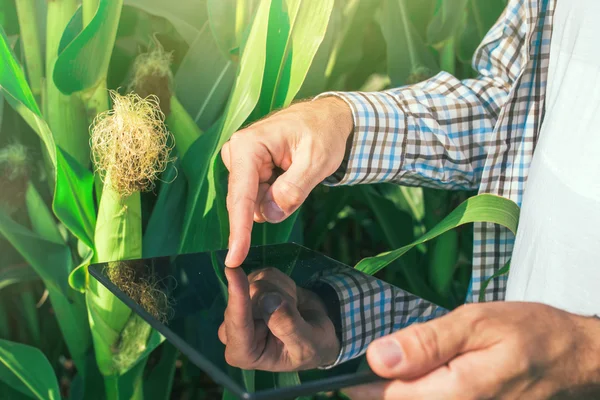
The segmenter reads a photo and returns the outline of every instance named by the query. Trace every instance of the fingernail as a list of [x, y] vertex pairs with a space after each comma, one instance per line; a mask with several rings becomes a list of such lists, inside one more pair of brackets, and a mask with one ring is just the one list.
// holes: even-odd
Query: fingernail
[[271, 200], [266, 202], [262, 204], [261, 211], [265, 219], [270, 222], [278, 222], [284, 219], [285, 215], [283, 211], [275, 202]]
[[280, 295], [275, 293], [271, 293], [264, 295], [261, 301], [261, 307], [264, 313], [270, 315], [282, 304], [282, 299]]
[[399, 344], [396, 340], [383, 338], [373, 343], [371, 351], [374, 357], [379, 359], [386, 367], [390, 368], [394, 367], [401, 362], [402, 358], [402, 351]]

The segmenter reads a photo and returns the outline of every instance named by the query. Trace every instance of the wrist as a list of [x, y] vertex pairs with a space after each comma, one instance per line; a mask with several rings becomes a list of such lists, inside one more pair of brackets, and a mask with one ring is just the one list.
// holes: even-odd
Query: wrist
[[321, 320], [322, 333], [323, 335], [318, 341], [319, 345], [320, 361], [319, 365], [320, 367], [334, 364], [339, 355], [341, 344], [341, 334], [337, 325], [339, 325], [339, 316], [336, 317], [336, 312], [339, 314], [339, 302], [335, 293], [331, 294], [332, 289], [326, 284], [317, 284], [309, 288], [298, 288], [304, 298], [311, 298], [315, 308], [317, 308], [315, 317]]
[[313, 101], [313, 105], [324, 118], [329, 126], [331, 131], [342, 140], [347, 143], [354, 129], [354, 121], [352, 111], [348, 103], [340, 97], [333, 95], [328, 95], [326, 96], [317, 98]]

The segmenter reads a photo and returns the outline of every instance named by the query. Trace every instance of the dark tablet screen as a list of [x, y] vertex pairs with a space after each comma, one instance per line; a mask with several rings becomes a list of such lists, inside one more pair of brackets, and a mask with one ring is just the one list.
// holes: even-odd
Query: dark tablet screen
[[[224, 274], [226, 250], [147, 259], [95, 264], [90, 267], [90, 273], [158, 331], [194, 363], [218, 383], [240, 398], [255, 399], [274, 399], [291, 398], [368, 382], [378, 379], [367, 367], [363, 357], [342, 364], [334, 368], [281, 373], [261, 371], [243, 371], [227, 364], [224, 355], [225, 347], [218, 338], [218, 329], [224, 319], [224, 311], [227, 305], [227, 280]], [[318, 274], [330, 269], [348, 267], [323, 255], [292, 243], [252, 247], [248, 256], [242, 267], [247, 274], [266, 267], [275, 268], [292, 278], [297, 286], [303, 287]], [[257, 387], [256, 382], [273, 382], [265, 388]]]

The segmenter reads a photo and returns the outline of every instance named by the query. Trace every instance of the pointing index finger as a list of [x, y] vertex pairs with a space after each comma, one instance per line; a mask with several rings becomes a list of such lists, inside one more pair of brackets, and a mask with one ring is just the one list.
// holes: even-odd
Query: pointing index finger
[[227, 341], [227, 346], [231, 356], [237, 361], [246, 360], [252, 351], [254, 339], [254, 323], [247, 276], [241, 268], [225, 268], [225, 272], [228, 282], [228, 296], [227, 307], [225, 311], [225, 326]]
[[243, 261], [247, 255], [250, 245], [251, 233], [259, 183], [259, 167], [251, 145], [241, 143], [234, 135], [229, 143], [228, 149], [229, 161], [229, 174], [227, 205], [230, 223], [230, 233], [229, 250], [225, 262], [228, 267], [238, 267]]

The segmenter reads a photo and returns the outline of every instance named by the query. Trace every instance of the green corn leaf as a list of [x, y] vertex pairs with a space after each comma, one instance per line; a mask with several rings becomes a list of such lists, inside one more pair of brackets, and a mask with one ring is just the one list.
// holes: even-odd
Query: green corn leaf
[[361, 260], [356, 266], [356, 268], [368, 274], [372, 275], [388, 265], [419, 244], [424, 243], [456, 227], [467, 223], [478, 222], [489, 222], [501, 225], [516, 233], [519, 216], [519, 207], [512, 201], [498, 196], [487, 194], [482, 194], [468, 199], [459, 206], [437, 225], [423, 236], [410, 244], [395, 250]]
[[301, 99], [313, 96], [326, 91], [327, 75], [327, 70], [343, 26], [342, 16], [342, 2], [335, 2], [328, 22], [327, 29], [322, 42], [314, 57], [305, 79], [296, 97]]
[[26, 205], [32, 226], [34, 231], [45, 239], [58, 244], [64, 244], [65, 242], [59, 230], [53, 215], [41, 196], [33, 184], [34, 183], [29, 182], [26, 192]]
[[440, 46], [447, 40], [453, 36], [464, 22], [465, 13], [464, 13], [468, 0], [455, 0], [451, 1], [442, 1], [434, 17], [430, 23], [427, 30], [427, 43], [434, 46]]
[[349, 187], [339, 187], [337, 188], [327, 188], [327, 195], [320, 195], [317, 201], [318, 207], [309, 211], [312, 217], [312, 222], [307, 225], [304, 237], [306, 241], [305, 245], [312, 249], [318, 249], [326, 239], [330, 231], [331, 227], [337, 220], [339, 214], [343, 208], [347, 206], [350, 193]]
[[[214, 208], [216, 191], [214, 185], [211, 186], [208, 178], [211, 167], [211, 162], [217, 161], [208, 157], [207, 149], [214, 149], [219, 139], [218, 132], [223, 122], [219, 121], [199, 138], [188, 150], [182, 161], [182, 167], [188, 182], [185, 211], [181, 231], [181, 235], [178, 253], [199, 251], [216, 250], [221, 248], [220, 233], [216, 232], [219, 226], [218, 216]], [[209, 217], [213, 222], [208, 222]]]
[[125, 0], [125, 4], [136, 8], [150, 14], [164, 18], [169, 21], [190, 47], [178, 67], [175, 75], [174, 84], [177, 98], [202, 130], [206, 130], [210, 128], [222, 112], [226, 104], [235, 78], [236, 66], [232, 60], [221, 52], [209, 25], [208, 14], [210, 6], [206, 0], [195, 2], [182, 1], [174, 3], [169, 3], [162, 0]]
[[418, 70], [429, 71], [431, 75], [436, 72], [439, 68], [432, 54], [419, 34], [410, 18], [405, 0], [383, 0], [383, 6], [378, 18], [386, 41], [387, 55], [387, 67], [391, 82], [392, 87], [404, 85], [411, 74], [419, 74]]
[[509, 273], [510, 267], [510, 259], [505, 265], [484, 282], [483, 281], [479, 297], [479, 301], [481, 302], [485, 302], [486, 289], [492, 280]]
[[171, 22], [174, 27], [184, 40], [191, 46], [198, 36], [198, 33], [204, 29], [208, 28], [206, 0], [186, 1], [178, 1], [170, 2], [162, 0], [125, 0], [125, 4], [131, 6], [141, 9], [148, 13], [165, 18]]
[[100, 0], [96, 14], [90, 23], [82, 30], [81, 15], [82, 11], [80, 7], [67, 27], [61, 41], [61, 50], [55, 65], [53, 77], [55, 84], [63, 94], [70, 94], [95, 87], [106, 78], [109, 64], [116, 36], [123, 0]]
[[51, 131], [42, 117], [40, 110], [28, 85], [20, 65], [10, 47], [5, 33], [0, 25], [0, 91], [3, 95], [5, 99], [21, 116], [38, 135], [44, 144], [49, 158], [54, 166], [56, 163], [56, 151]]
[[20, 264], [13, 266], [3, 267], [0, 271], [0, 291], [14, 284], [28, 282], [32, 281], [39, 280], [39, 276], [37, 274], [29, 265], [25, 264]]
[[214, 177], [214, 167], [219, 150], [232, 134], [244, 122], [258, 102], [266, 56], [266, 38], [270, 0], [266, 0], [261, 2], [258, 8], [240, 60], [240, 64], [232, 94], [226, 109], [224, 118], [216, 123], [191, 146], [183, 159], [183, 167], [189, 182], [189, 188], [182, 237], [181, 250], [188, 252], [206, 250], [211, 249], [205, 247], [204, 241], [210, 238], [216, 227], [207, 225], [207, 217], [214, 205], [216, 189], [213, 182], [213, 188], [205, 187], [209, 174]]
[[[36, 271], [45, 283], [48, 289], [53, 289], [59, 291], [67, 288], [66, 284], [69, 271], [70, 261], [70, 249], [65, 245], [58, 244], [44, 239], [37, 234], [20, 225], [11, 219], [4, 211], [0, 210], [0, 233], [5, 239], [9, 241], [12, 245]], [[46, 268], [51, 264], [54, 268]]]
[[53, 204], [53, 210], [56, 215], [79, 240], [82, 255], [85, 255], [82, 261], [70, 274], [68, 280], [71, 287], [81, 292], [85, 291], [86, 277], [86, 268], [94, 254], [93, 236], [96, 222], [96, 214], [93, 197], [94, 177], [90, 171], [82, 167], [67, 153], [57, 147], [57, 182]]
[[94, 203], [93, 194], [94, 176], [88, 169], [84, 168], [72, 157], [57, 147], [57, 169], [56, 176], [57, 182], [53, 204], [53, 210], [57, 217], [68, 227], [71, 232], [87, 246], [93, 248], [93, 238], [96, 221], [96, 213]]
[[177, 97], [194, 120], [202, 130], [206, 130], [213, 125], [225, 108], [235, 79], [236, 65], [232, 60], [223, 56], [219, 49], [210, 29], [206, 28], [199, 32], [182, 61], [175, 75], [175, 85]]
[[285, 220], [276, 224], [266, 223], [258, 224], [254, 224], [252, 232], [252, 245], [264, 245], [269, 244], [284, 243], [288, 241], [301, 210], [297, 210]]
[[0, 27], [0, 90], [11, 105], [41, 138], [52, 164], [56, 170], [51, 172], [56, 176], [55, 193], [53, 203], [53, 210], [58, 218], [84, 243], [91, 249], [95, 217], [92, 185], [93, 177], [89, 171], [82, 167], [71, 157], [56, 147], [50, 130], [47, 124], [43, 119], [20, 67], [8, 45], [7, 39]]
[[152, 367], [147, 373], [144, 385], [144, 398], [148, 400], [170, 400], [174, 381], [176, 361], [179, 355], [179, 351], [169, 342], [164, 342], [159, 350], [160, 352], [160, 358], [157, 364]]
[[35, 233], [18, 224], [0, 210], [0, 233], [23, 257], [32, 267], [43, 281], [49, 292], [51, 302], [56, 313], [58, 322], [73, 358], [80, 369], [84, 370], [83, 361], [90, 344], [89, 328], [85, 320], [85, 309], [82, 296], [68, 288], [67, 282], [68, 274], [72, 267], [72, 258], [70, 250], [66, 245], [62, 245], [46, 240]]
[[210, 28], [217, 42], [221, 53], [227, 58], [234, 57], [238, 51], [244, 34], [251, 19], [256, 4], [256, 0], [207, 0]]
[[185, 202], [187, 187], [187, 182], [184, 175], [179, 171], [181, 163], [178, 159], [175, 163], [170, 163], [162, 177], [163, 182], [160, 187], [157, 201], [154, 207], [144, 234], [143, 243], [143, 257], [149, 257], [166, 256], [176, 254], [179, 247], [182, 223], [183, 225], [184, 210], [181, 205]]
[[266, 49], [269, 11], [272, 0], [265, 0], [260, 3], [254, 18], [250, 32], [244, 46], [234, 87], [227, 106], [217, 148], [217, 152], [231, 136], [244, 122], [257, 104], [262, 84], [262, 78], [266, 63]]
[[456, 52], [459, 59], [465, 63], [470, 63], [472, 57], [475, 50], [479, 45], [484, 36], [496, 21], [498, 17], [506, 6], [506, 0], [469, 0], [467, 10], [467, 22], [463, 25], [463, 29], [461, 29], [456, 41]]
[[[44, 108], [43, 112], [47, 123], [52, 131], [56, 145], [72, 156], [83, 166], [88, 166], [90, 162], [90, 154], [88, 129], [89, 125], [84, 105], [79, 95], [68, 96], [61, 93], [52, 79], [46, 79], [45, 86], [44, 100], [43, 104]], [[76, 0], [49, 1], [46, 19], [46, 77], [52, 77], [54, 72], [56, 60], [58, 56], [61, 38], [71, 18], [77, 8]]]
[[33, 347], [0, 339], [0, 380], [1, 380], [20, 392], [41, 400], [60, 400], [61, 398], [57, 380], [52, 367], [41, 351]]
[[363, 41], [368, 26], [372, 21], [375, 13], [381, 4], [382, 0], [362, 0], [364, 1], [341, 2], [342, 9], [342, 25], [341, 30], [333, 47], [331, 57], [326, 72], [326, 76], [332, 81], [336, 80], [339, 76], [354, 68], [364, 56], [360, 45]]
[[261, 96], [259, 103], [260, 114], [265, 115], [275, 109], [288, 105], [297, 94], [305, 78], [312, 61], [324, 37], [333, 5], [333, 0], [274, 0], [271, 5], [269, 20], [269, 31], [267, 37], [267, 62], [265, 68]]

